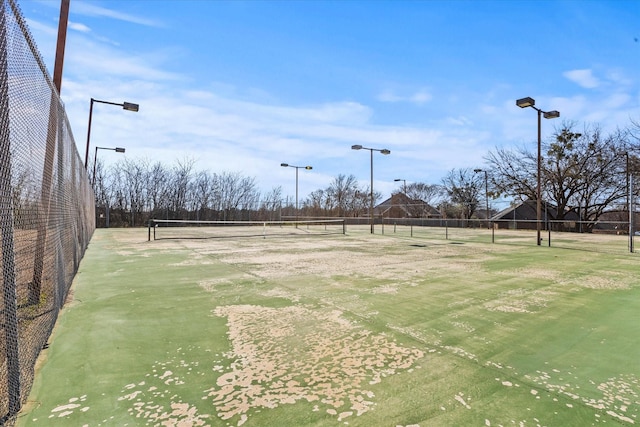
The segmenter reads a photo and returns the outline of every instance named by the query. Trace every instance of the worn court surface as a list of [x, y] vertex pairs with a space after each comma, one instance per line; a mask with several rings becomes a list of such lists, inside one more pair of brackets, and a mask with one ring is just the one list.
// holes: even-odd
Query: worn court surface
[[[632, 425], [640, 422], [640, 259], [637, 254], [615, 254], [555, 248], [410, 237], [402, 234], [370, 235], [366, 227], [349, 227], [347, 235], [313, 236], [300, 229], [300, 236], [221, 238], [146, 242], [146, 230], [96, 230], [72, 289], [72, 294], [43, 356], [29, 402], [19, 419], [20, 426], [532, 426]], [[523, 234], [528, 242], [534, 234]]]

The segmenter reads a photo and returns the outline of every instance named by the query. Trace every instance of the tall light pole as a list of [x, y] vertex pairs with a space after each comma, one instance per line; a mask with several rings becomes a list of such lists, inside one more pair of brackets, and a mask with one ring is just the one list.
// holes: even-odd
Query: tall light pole
[[139, 110], [139, 105], [129, 102], [117, 103], [106, 101], [99, 100], [91, 98], [88, 124], [87, 137], [85, 156], [85, 170], [88, 166], [88, 160], [90, 141], [91, 128], [92, 118], [92, 114], [93, 106], [94, 102], [112, 105], [121, 106], [125, 110], [129, 111], [138, 112]]
[[118, 147], [114, 148], [102, 147], [97, 147], [96, 145], [95, 149], [94, 160], [93, 174], [92, 176], [93, 184], [95, 187], [96, 177], [95, 179], [96, 171], [97, 157], [97, 153], [98, 149], [111, 150], [112, 150], [118, 153], [125, 153], [125, 148]]
[[474, 169], [474, 173], [484, 172], [485, 184], [485, 189], [486, 213], [487, 225], [489, 229], [490, 227], [489, 219], [490, 217], [489, 209], [488, 194], [488, 175], [487, 171], [479, 168]]
[[352, 150], [359, 150], [364, 149], [370, 151], [370, 211], [370, 231], [372, 235], [374, 232], [374, 217], [373, 180], [373, 152], [377, 151], [384, 155], [389, 155], [391, 152], [387, 149], [377, 149], [364, 147], [358, 144], [359, 145], [352, 145]]
[[296, 198], [296, 221], [298, 218], [298, 170], [302, 168], [306, 170], [313, 170], [312, 166], [297, 166], [291, 165], [287, 163], [281, 163], [281, 167], [290, 167], [295, 168], [296, 172], [296, 192], [295, 190]]
[[560, 117], [560, 113], [556, 110], [548, 111], [544, 111], [536, 107], [535, 106], [535, 99], [528, 97], [516, 100], [516, 105], [521, 108], [525, 108], [530, 107], [536, 110], [538, 118], [537, 123], [537, 187], [536, 191], [537, 205], [537, 219], [536, 223], [537, 237], [537, 245], [541, 246], [541, 235], [540, 237], [541, 229], [541, 117], [548, 119], [556, 118]]
[[633, 179], [630, 168], [630, 159], [629, 154], [630, 153], [626, 152], [626, 180], [627, 204], [629, 220], [629, 225], [628, 229], [629, 237], [629, 249], [630, 253], [634, 253], [634, 217], [633, 212], [634, 208], [633, 203]]
[[406, 181], [407, 180], [398, 178], [393, 180], [396, 182], [398, 182], [402, 181], [403, 183], [403, 192], [406, 197]]

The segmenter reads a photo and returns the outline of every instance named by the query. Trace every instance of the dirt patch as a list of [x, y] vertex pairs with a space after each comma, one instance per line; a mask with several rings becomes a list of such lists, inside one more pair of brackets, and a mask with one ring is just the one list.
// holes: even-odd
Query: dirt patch
[[539, 290], [515, 289], [500, 294], [498, 298], [484, 304], [485, 308], [492, 311], [515, 313], [532, 313], [546, 306], [556, 293], [552, 291]]
[[272, 408], [301, 401], [314, 402], [316, 411], [323, 409], [343, 421], [353, 415], [358, 416], [370, 410], [375, 404], [375, 394], [369, 387], [402, 370], [410, 370], [416, 361], [425, 355], [422, 351], [401, 346], [382, 334], [375, 334], [344, 319], [339, 311], [319, 312], [303, 306], [295, 306], [278, 309], [256, 306], [241, 305], [221, 307], [215, 310], [215, 314], [227, 318], [232, 349], [226, 356], [235, 362], [216, 380], [216, 385], [206, 392], [216, 408], [219, 417], [226, 420], [236, 419], [239, 426], [252, 409]]

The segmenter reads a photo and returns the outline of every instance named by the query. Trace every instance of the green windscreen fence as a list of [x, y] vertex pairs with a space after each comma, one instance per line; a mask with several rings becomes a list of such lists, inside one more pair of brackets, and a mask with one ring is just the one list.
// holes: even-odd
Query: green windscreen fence
[[93, 191], [76, 147], [64, 107], [26, 25], [25, 20], [15, 0], [0, 0], [0, 227], [2, 283], [0, 293], [0, 425], [11, 426], [27, 397], [33, 382], [35, 362], [40, 352], [46, 345], [60, 309], [64, 303], [81, 259], [95, 228]]

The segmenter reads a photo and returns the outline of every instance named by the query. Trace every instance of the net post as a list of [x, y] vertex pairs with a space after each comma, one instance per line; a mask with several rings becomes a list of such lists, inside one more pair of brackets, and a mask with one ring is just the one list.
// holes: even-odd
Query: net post
[[148, 224], [148, 241], [151, 241], [151, 228], [153, 221], [152, 219], [149, 219]]

